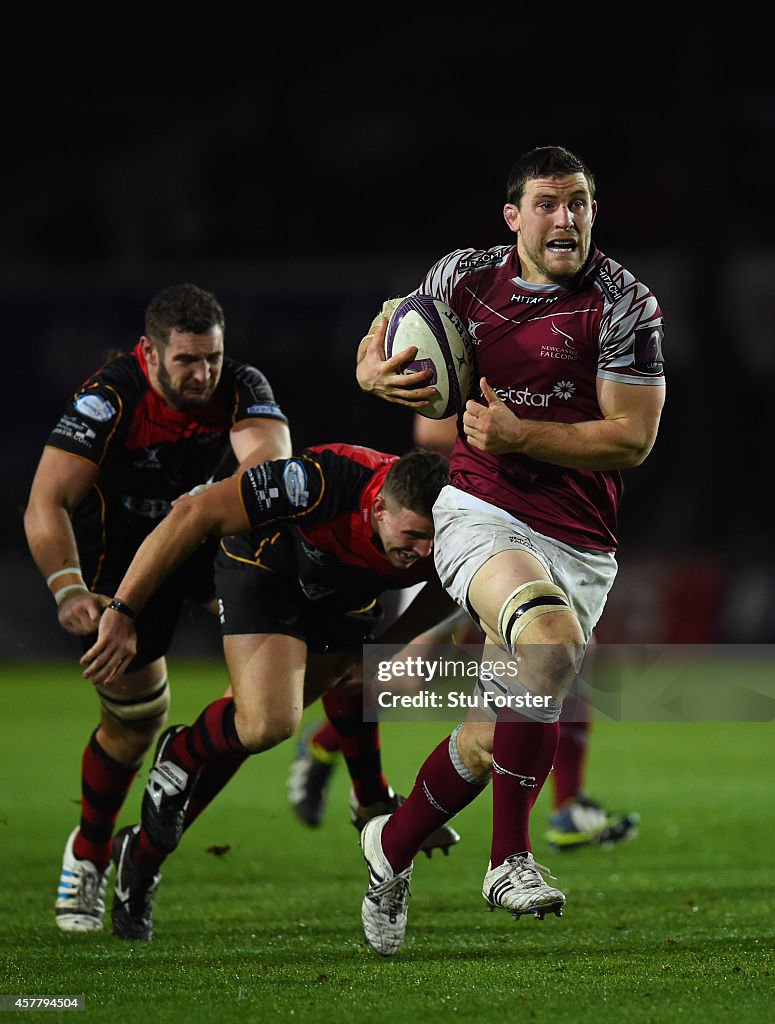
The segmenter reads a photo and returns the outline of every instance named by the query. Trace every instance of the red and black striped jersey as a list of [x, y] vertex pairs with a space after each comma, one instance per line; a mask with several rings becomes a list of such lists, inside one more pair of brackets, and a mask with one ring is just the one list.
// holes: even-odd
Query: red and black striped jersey
[[109, 557], [117, 564], [130, 558], [143, 538], [169, 510], [172, 501], [198, 484], [228, 476], [237, 467], [229, 435], [233, 425], [245, 419], [267, 417], [287, 422], [264, 375], [257, 368], [225, 358], [219, 383], [211, 401], [199, 410], [173, 411], [150, 385], [139, 343], [133, 350], [110, 361], [89, 377], [71, 398], [46, 444], [92, 462], [101, 469], [96, 485], [74, 513], [73, 523], [82, 556]]
[[282, 575], [301, 585], [307, 597], [314, 600], [335, 594], [347, 609], [355, 607], [360, 598], [365, 605], [384, 590], [408, 587], [435, 577], [435, 567], [430, 556], [421, 559], [408, 568], [397, 568], [387, 559], [371, 526], [371, 506], [397, 456], [342, 442], [309, 447], [293, 458], [267, 462], [243, 472], [239, 485], [246, 514], [254, 529], [240, 536], [223, 538], [222, 549], [230, 558]]

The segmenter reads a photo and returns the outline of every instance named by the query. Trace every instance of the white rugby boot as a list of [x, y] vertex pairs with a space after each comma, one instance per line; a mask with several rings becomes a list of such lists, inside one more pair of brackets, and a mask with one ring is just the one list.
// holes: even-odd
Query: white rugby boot
[[93, 862], [76, 858], [73, 852], [73, 843], [78, 831], [77, 826], [69, 836], [65, 847], [55, 906], [55, 917], [57, 926], [62, 930], [68, 932], [88, 932], [102, 929], [105, 909], [105, 892], [112, 864], [101, 873]]
[[508, 857], [503, 864], [487, 872], [484, 879], [482, 893], [490, 910], [500, 907], [510, 912], [516, 920], [523, 914], [530, 914], [542, 921], [547, 912], [561, 917], [566, 897], [561, 891], [547, 884], [542, 876], [541, 871], [553, 878], [548, 868], [537, 863], [531, 852]]
[[391, 815], [383, 815], [373, 818], [364, 825], [360, 835], [362, 853], [369, 872], [369, 884], [362, 905], [362, 921], [366, 943], [381, 956], [392, 956], [400, 949], [404, 939], [407, 921], [407, 905], [410, 894], [410, 881], [413, 865], [398, 873], [394, 872], [383, 851], [381, 841], [382, 830]]

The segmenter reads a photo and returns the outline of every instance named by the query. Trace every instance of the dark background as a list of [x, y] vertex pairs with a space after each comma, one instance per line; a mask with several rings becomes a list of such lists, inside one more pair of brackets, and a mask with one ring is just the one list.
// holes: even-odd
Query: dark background
[[477, 68], [448, 46], [383, 49], [382, 64], [362, 48], [347, 59], [313, 53], [291, 73], [282, 61], [263, 59], [251, 81], [220, 81], [207, 74], [181, 75], [181, 80], [7, 81], [2, 103], [5, 158], [1, 174], [0, 291], [5, 337], [2, 470], [8, 500], [1, 504], [4, 577], [0, 652], [21, 656], [73, 648], [57, 629], [51, 602], [26, 550], [20, 518], [42, 445], [70, 393], [100, 363], [107, 348], [132, 346], [142, 332], [147, 300], [168, 284], [190, 281], [216, 293], [225, 308], [227, 352], [264, 369], [292, 423], [295, 445], [342, 439], [400, 451], [411, 441], [411, 416], [359, 393], [354, 377], [354, 350], [383, 298], [411, 290], [434, 260], [456, 247], [487, 247], [510, 240], [500, 212], [510, 159], [534, 145], [562, 143], [582, 155], [599, 179], [595, 243], [652, 287], [665, 310], [668, 398], [657, 446], [644, 467], [627, 473], [622, 515], [622, 558], [721, 566], [727, 595], [716, 632], [720, 637], [767, 639], [771, 634], [773, 535], [772, 441], [775, 424], [775, 244], [772, 221], [775, 150], [775, 93], [766, 67], [752, 58], [733, 76], [726, 41], [642, 36], [640, 51], [622, 50], [597, 32], [594, 47], [572, 32], [539, 33], [537, 66], [507, 49], [508, 25], [489, 60]]

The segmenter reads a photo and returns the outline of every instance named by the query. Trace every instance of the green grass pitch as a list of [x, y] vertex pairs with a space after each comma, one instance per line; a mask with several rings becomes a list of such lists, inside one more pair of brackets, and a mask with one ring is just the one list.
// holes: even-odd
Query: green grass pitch
[[[639, 1024], [742, 1024], [775, 1020], [775, 918], [773, 894], [773, 729], [766, 724], [621, 724], [596, 726], [589, 763], [589, 789], [610, 805], [641, 813], [641, 835], [622, 848], [551, 854], [541, 840], [549, 808], [548, 786], [533, 815], [536, 859], [549, 865], [569, 899], [563, 919], [513, 921], [507, 913], [487, 913], [479, 891], [489, 852], [490, 801], [486, 793], [454, 821], [463, 839], [448, 858], [417, 859], [406, 946], [394, 959], [380, 959], [362, 945], [359, 910], [366, 878], [355, 832], [347, 820], [345, 768], [337, 770], [325, 826], [312, 831], [297, 823], [286, 804], [285, 777], [294, 742], [252, 759], [192, 830], [166, 866], [156, 902], [154, 942], [127, 944], [106, 933], [66, 937], [55, 928], [52, 910], [62, 848], [78, 817], [80, 754], [95, 719], [96, 702], [74, 664], [5, 665], [0, 674], [0, 994], [86, 995], [86, 1019], [111, 1022], [289, 1021], [302, 1022], [498, 1021]], [[423, 758], [448, 731], [444, 723], [394, 723], [383, 726], [383, 757], [393, 787], [407, 793]], [[172, 658], [173, 721], [189, 722], [227, 683], [221, 663], [192, 664]], [[147, 764], [131, 790], [120, 824], [137, 820]], [[206, 851], [214, 845], [231, 848], [222, 857]], [[47, 1012], [47, 1020], [71, 1019], [62, 1012]]]

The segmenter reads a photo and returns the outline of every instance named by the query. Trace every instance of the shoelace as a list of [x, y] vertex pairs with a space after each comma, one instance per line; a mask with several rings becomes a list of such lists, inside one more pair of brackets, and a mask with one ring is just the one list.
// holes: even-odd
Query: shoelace
[[386, 895], [391, 895], [388, 904], [388, 913], [392, 917], [403, 909], [403, 905], [411, 894], [410, 881], [411, 867], [396, 874], [392, 877], [369, 888], [368, 897], [376, 897], [381, 898]]
[[530, 861], [523, 856], [507, 857], [507, 861], [511, 866], [511, 871], [515, 873], [520, 884], [530, 888], [537, 888], [545, 884], [541, 874], [545, 874], [549, 878], [557, 880], [555, 876], [551, 873], [550, 869], [534, 860]]
[[94, 898], [99, 896], [99, 884], [95, 875], [91, 872], [81, 872], [81, 884], [79, 888], [79, 895], [83, 896], [85, 902], [91, 902]]
[[92, 900], [103, 901], [107, 880], [107, 873], [99, 874], [96, 869], [90, 870], [82, 866], [79, 870], [75, 871], [67, 882], [60, 881], [60, 889], [67, 889], [67, 897], [79, 899], [83, 904], [88, 905]]

